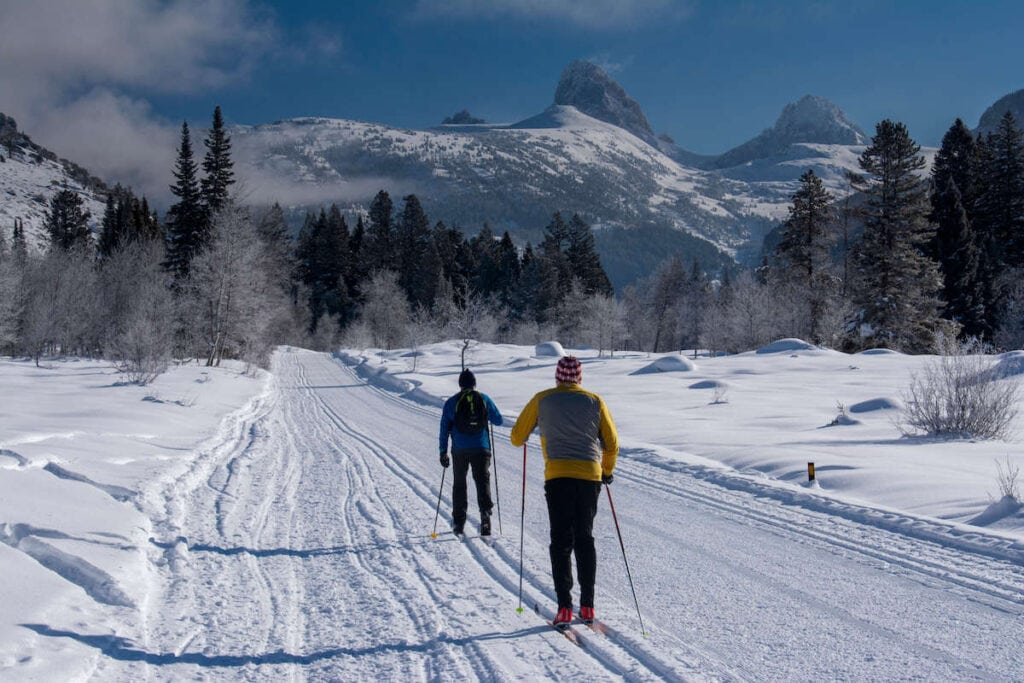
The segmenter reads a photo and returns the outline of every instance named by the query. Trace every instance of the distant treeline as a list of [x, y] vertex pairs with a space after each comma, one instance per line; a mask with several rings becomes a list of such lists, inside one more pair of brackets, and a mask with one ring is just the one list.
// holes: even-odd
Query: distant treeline
[[[183, 123], [172, 189], [175, 199], [161, 222], [146, 200], [119, 186], [109, 191], [99, 234], [93, 237], [80, 195], [66, 188], [52, 196], [47, 214], [48, 247], [43, 254], [29, 253], [21, 223], [0, 232], [0, 349], [16, 355], [78, 354], [111, 357], [141, 382], [161, 371], [172, 358], [201, 358], [211, 365], [228, 356], [264, 365], [273, 346], [283, 343], [325, 348], [338, 344], [392, 348], [451, 338], [528, 344], [551, 339], [610, 352], [626, 349], [660, 352], [685, 349], [731, 352], [750, 350], [779, 337], [797, 337], [847, 351], [879, 346], [909, 352], [932, 352], [938, 341], [969, 337], [1007, 349], [1024, 343], [1024, 162], [1022, 134], [1008, 113], [994, 133], [975, 138], [960, 119], [948, 130], [929, 176], [921, 174], [926, 162], [903, 124], [884, 120], [860, 158], [862, 174], [849, 174], [850, 192], [837, 202], [811, 170], [804, 174], [777, 242], [758, 269], [737, 275], [704, 273], [695, 255], [669, 254], [656, 270], [615, 297], [596, 250], [592, 228], [578, 215], [553, 214], [538, 244], [515, 245], [507, 232], [498, 237], [486, 224], [472, 238], [440, 221], [432, 225], [416, 195], [405, 196], [397, 209], [387, 191], [379, 191], [366, 212], [346, 216], [334, 205], [307, 214], [298, 236], [293, 238], [280, 206], [261, 209], [241, 206], [230, 196], [235, 174], [219, 106], [207, 135], [201, 165], [194, 160], [189, 128]], [[16, 154], [17, 140], [5, 151]]]

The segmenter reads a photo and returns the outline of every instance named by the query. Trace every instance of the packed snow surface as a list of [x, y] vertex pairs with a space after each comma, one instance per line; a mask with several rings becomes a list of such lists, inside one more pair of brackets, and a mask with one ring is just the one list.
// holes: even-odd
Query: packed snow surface
[[[584, 386], [603, 395], [619, 429], [622, 446], [613, 484], [603, 493], [595, 527], [598, 553], [597, 614], [610, 628], [603, 636], [578, 626], [585, 645], [579, 649], [543, 623], [553, 608], [541, 458], [536, 434], [525, 453], [509, 446], [509, 426], [531, 395], [553, 385], [557, 355], [539, 355], [534, 347], [473, 344], [466, 362], [507, 419], [494, 433], [497, 445], [493, 475], [500, 512], [490, 544], [477, 536], [474, 494], [464, 541], [450, 535], [451, 473], [438, 465], [436, 441], [441, 402], [457, 390], [461, 340], [411, 350], [346, 350], [333, 355], [282, 347], [268, 375], [180, 365], [148, 387], [124, 385], [111, 367], [91, 360], [43, 363], [0, 358], [0, 605], [0, 679], [5, 681], [548, 680], [622, 681], [1023, 680], [1019, 641], [1024, 613], [1024, 513], [998, 490], [996, 462], [1024, 465], [1019, 441], [975, 442], [901, 437], [889, 410], [866, 410], [847, 423], [837, 423], [837, 407], [897, 397], [911, 374], [933, 359], [895, 354], [848, 355], [788, 344], [779, 352], [701, 359], [690, 372], [634, 374], [663, 357], [566, 349], [584, 362]], [[634, 602], [609, 504], [614, 503], [636, 595]], [[807, 483], [807, 462], [815, 462], [817, 479]]]

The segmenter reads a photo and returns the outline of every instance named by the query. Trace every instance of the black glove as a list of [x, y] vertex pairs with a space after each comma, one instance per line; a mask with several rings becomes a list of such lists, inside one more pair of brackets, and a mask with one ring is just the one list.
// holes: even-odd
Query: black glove
[[601, 480], [603, 484], [608, 485], [612, 484], [614, 478], [612, 474], [602, 474], [602, 478]]
[[439, 454], [440, 465], [444, 468], [448, 468], [450, 465], [450, 461], [448, 453], [445, 451], [441, 451]]

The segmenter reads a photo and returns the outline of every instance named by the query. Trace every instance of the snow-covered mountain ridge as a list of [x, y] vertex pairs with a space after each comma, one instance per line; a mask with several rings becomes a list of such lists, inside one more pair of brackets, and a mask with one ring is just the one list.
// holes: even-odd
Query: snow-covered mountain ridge
[[[619, 126], [594, 118], [569, 105], [554, 105], [540, 114], [514, 124], [449, 125], [427, 130], [412, 130], [339, 119], [297, 119], [231, 130], [241, 176], [249, 178], [248, 187], [258, 199], [301, 205], [288, 199], [293, 196], [348, 205], [364, 204], [380, 188], [394, 195], [417, 194], [431, 218], [474, 232], [486, 222], [498, 231], [507, 230], [519, 241], [538, 240], [553, 211], [578, 212], [594, 226], [614, 283], [625, 284], [648, 271], [669, 252], [700, 256], [707, 263], [724, 254], [730, 259], [756, 256], [765, 234], [784, 218], [801, 172], [812, 167], [837, 195], [844, 192], [843, 172], [855, 168], [859, 148], [846, 144], [793, 144], [776, 156], [732, 169], [709, 170], [690, 165]], [[631, 247], [622, 252], [621, 241], [644, 242], [638, 231], [651, 231], [653, 248]]]
[[3, 133], [3, 143], [0, 147], [0, 229], [9, 245], [15, 221], [19, 220], [23, 223], [28, 244], [35, 246], [41, 245], [46, 239], [44, 226], [50, 198], [62, 189], [70, 189], [82, 196], [86, 208], [91, 214], [90, 225], [96, 230], [105, 209], [105, 185], [81, 167], [56, 155], [33, 142], [28, 136], [18, 132], [13, 120], [0, 113], [0, 129]]

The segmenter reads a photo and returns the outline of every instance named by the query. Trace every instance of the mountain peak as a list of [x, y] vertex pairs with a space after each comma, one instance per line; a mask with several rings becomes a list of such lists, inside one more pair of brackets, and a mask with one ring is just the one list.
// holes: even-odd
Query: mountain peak
[[724, 153], [710, 165], [714, 168], [726, 168], [743, 164], [756, 159], [763, 159], [783, 153], [790, 145], [802, 143], [844, 145], [866, 145], [867, 137], [859, 127], [849, 119], [837, 105], [822, 97], [807, 95], [796, 102], [787, 104], [773, 126], [747, 142]]
[[638, 103], [627, 95], [626, 91], [601, 68], [590, 62], [578, 60], [571, 63], [564, 69], [556, 90], [554, 105], [571, 106], [592, 117], [624, 129], [649, 142], [656, 140], [653, 131]]
[[867, 138], [858, 126], [849, 120], [841, 109], [832, 102], [819, 96], [806, 95], [796, 102], [786, 105], [776, 122], [772, 130], [777, 136], [791, 143], [804, 142], [851, 145], [866, 144]]
[[985, 111], [980, 118], [976, 132], [985, 134], [994, 132], [998, 127], [1001, 119], [1008, 110], [1013, 115], [1018, 128], [1024, 126], [1024, 88], [1004, 96], [998, 100]]

